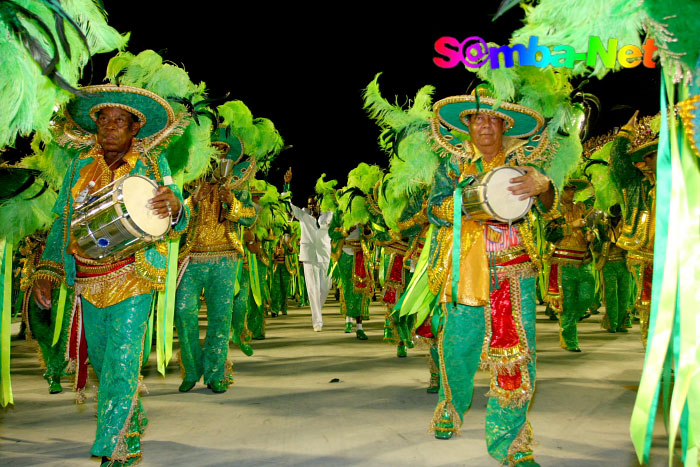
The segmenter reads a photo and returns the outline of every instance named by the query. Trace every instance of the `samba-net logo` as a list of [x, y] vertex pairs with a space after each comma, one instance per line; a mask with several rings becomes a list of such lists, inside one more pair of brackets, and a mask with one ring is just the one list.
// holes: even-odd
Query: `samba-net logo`
[[527, 46], [520, 44], [508, 46], [489, 46], [481, 37], [471, 36], [461, 42], [453, 37], [444, 36], [435, 42], [435, 50], [440, 56], [433, 58], [434, 63], [440, 68], [453, 68], [461, 63], [468, 68], [479, 68], [488, 62], [493, 70], [500, 67], [502, 58], [504, 67], [509, 68], [514, 66], [514, 56], [517, 52], [519, 66], [534, 66], [543, 68], [547, 66], [573, 68], [577, 62], [585, 61], [587, 66], [594, 67], [598, 57], [606, 68], [614, 68], [617, 61], [623, 68], [632, 68], [642, 64], [648, 68], [655, 68], [656, 63], [653, 59], [653, 54], [657, 49], [653, 39], [647, 39], [641, 48], [633, 45], [626, 45], [617, 49], [617, 39], [609, 39], [606, 48], [600, 38], [596, 36], [589, 37], [587, 52], [578, 52], [570, 45], [559, 45], [549, 48], [538, 44], [539, 36], [531, 36]]

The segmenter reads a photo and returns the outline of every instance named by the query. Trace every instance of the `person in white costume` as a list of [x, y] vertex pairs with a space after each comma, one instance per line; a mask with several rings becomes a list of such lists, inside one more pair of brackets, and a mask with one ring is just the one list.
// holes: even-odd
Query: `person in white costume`
[[[314, 197], [309, 197], [306, 208], [300, 209], [289, 201], [294, 217], [300, 222], [302, 231], [300, 241], [299, 260], [303, 263], [305, 280], [312, 316], [313, 331], [320, 332], [323, 326], [322, 307], [326, 300], [331, 283], [331, 279], [328, 274], [331, 246], [328, 228], [333, 215], [331, 211], [319, 214], [319, 206]], [[288, 192], [292, 176], [292, 171], [290, 167], [284, 176], [285, 190], [283, 194]]]

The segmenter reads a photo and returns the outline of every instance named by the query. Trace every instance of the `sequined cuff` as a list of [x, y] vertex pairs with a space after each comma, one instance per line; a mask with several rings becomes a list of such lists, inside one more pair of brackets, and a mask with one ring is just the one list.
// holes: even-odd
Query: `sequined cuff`
[[[187, 205], [181, 202], [181, 209], [178, 215], [178, 221], [172, 225], [172, 226], [166, 237], [170, 239], [175, 239], [182, 235], [187, 229], [188, 225], [187, 219], [189, 218], [189, 209]], [[177, 226], [180, 225], [180, 228]]]
[[49, 280], [54, 284], [58, 286], [65, 281], [65, 271], [62, 264], [52, 261], [40, 261], [31, 277], [29, 282], [32, 283], [39, 279], [45, 279]]
[[438, 206], [435, 205], [432, 207], [433, 215], [438, 218], [446, 221], [450, 223], [454, 222], [454, 198], [452, 197], [447, 198]]
[[539, 213], [543, 216], [543, 220], [547, 221], [555, 219], [560, 216], [559, 209], [559, 192], [550, 177], [548, 177], [553, 188], [554, 192], [554, 199], [552, 205], [549, 209], [536, 197], [535, 204], [536, 208]]
[[244, 210], [242, 203], [238, 199], [234, 198], [232, 202], [226, 215], [226, 218], [231, 221], [234, 222], [238, 221], [243, 215], [242, 211]]

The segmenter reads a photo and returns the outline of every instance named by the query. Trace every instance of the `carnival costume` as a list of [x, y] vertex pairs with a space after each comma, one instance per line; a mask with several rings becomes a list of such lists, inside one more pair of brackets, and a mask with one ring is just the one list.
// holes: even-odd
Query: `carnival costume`
[[[254, 161], [246, 166], [243, 173], [234, 173], [232, 165], [238, 163], [244, 154], [243, 143], [225, 127], [220, 127], [212, 138], [212, 142], [221, 152], [221, 160], [213, 175], [213, 180], [202, 179], [197, 184], [192, 195], [186, 200], [193, 216], [187, 231], [184, 247], [180, 254], [180, 278], [176, 300], [175, 322], [178, 329], [183, 380], [180, 391], [185, 392], [190, 390], [203, 375], [205, 384], [215, 392], [224, 392], [234, 376], [227, 373], [228, 344], [231, 333], [235, 284], [240, 261], [244, 251], [239, 234], [239, 226], [251, 226], [257, 216], [248, 191], [238, 192], [248, 177], [256, 171]], [[200, 298], [203, 291], [206, 299], [208, 324], [204, 346], [200, 344], [199, 320]]]
[[611, 175], [619, 187], [624, 199], [624, 208], [621, 231], [616, 245], [627, 251], [626, 259], [627, 265], [635, 280], [636, 286], [635, 306], [639, 314], [642, 340], [646, 346], [649, 324], [649, 314], [651, 303], [651, 289], [653, 273], [654, 242], [656, 226], [656, 183], [654, 170], [640, 170], [634, 163], [642, 163], [645, 156], [657, 151], [658, 139], [648, 124], [642, 124], [637, 127], [633, 125], [624, 125], [613, 142], [610, 151], [610, 159]]
[[[478, 88], [479, 94], [446, 98], [434, 104], [433, 136], [452, 156], [444, 159], [437, 170], [428, 203], [428, 218], [436, 228], [432, 239], [428, 278], [431, 291], [439, 297], [440, 322], [438, 336], [441, 372], [440, 399], [431, 425], [438, 438], [448, 438], [459, 429], [464, 414], [470, 406], [474, 387], [474, 374], [479, 366], [490, 369], [491, 380], [486, 417], [486, 440], [489, 453], [498, 460], [511, 465], [524, 464], [534, 465], [531, 446], [532, 430], [527, 419], [527, 410], [534, 391], [535, 377], [535, 282], [537, 257], [529, 216], [514, 224], [492, 220], [477, 222], [461, 210], [461, 190], [472, 177], [504, 165], [524, 164], [535, 161], [547, 148], [546, 134], [540, 131], [544, 120], [537, 112], [517, 104], [503, 103], [499, 107]], [[485, 161], [477, 148], [467, 141], [458, 141], [449, 129], [467, 133], [466, 118], [477, 113], [495, 115], [507, 122], [502, 149], [490, 162]], [[549, 216], [547, 208], [537, 201], [537, 210]], [[534, 139], [522, 139], [537, 133]]]
[[[380, 146], [390, 157], [390, 169], [382, 184], [382, 192], [376, 199], [387, 227], [407, 240], [407, 248], [403, 257], [405, 279], [401, 286], [403, 293], [398, 296], [388, 321], [390, 337], [398, 341], [397, 356], [406, 355], [406, 347], [411, 347], [414, 339], [427, 343], [430, 349], [428, 360], [430, 375], [428, 392], [438, 392], [439, 380], [437, 342], [432, 327], [432, 308], [436, 298], [428, 293], [422, 297], [419, 293], [409, 294], [409, 290], [429, 292], [424, 286], [428, 277], [420, 266], [426, 263], [429, 249], [423, 250], [430, 232], [427, 211], [427, 199], [440, 158], [428, 143], [426, 135], [430, 125], [433, 87], [425, 86], [418, 91], [410, 106], [404, 108], [388, 102], [380, 93], [378, 82], [379, 73], [364, 91], [365, 107], [383, 130], [379, 140]], [[390, 274], [398, 273], [397, 268], [390, 268]], [[391, 296], [391, 286], [385, 291]]]
[[596, 268], [601, 271], [602, 276], [606, 313], [601, 323], [602, 327], [610, 332], [627, 332], [626, 322], [629, 311], [631, 292], [631, 276], [626, 264], [626, 251], [619, 247], [617, 243], [621, 233], [622, 222], [619, 216], [615, 217], [606, 215], [602, 222], [598, 226], [596, 238], [594, 245], [596, 256]]
[[[562, 201], [559, 206], [559, 215], [550, 221], [545, 228], [545, 239], [552, 243], [551, 254], [544, 258], [544, 262], [549, 268], [549, 276], [548, 287], [545, 299], [559, 315], [560, 331], [560, 344], [563, 349], [580, 352], [577, 331], [577, 323], [586, 313], [594, 298], [595, 281], [589, 267], [591, 255], [583, 226], [579, 227], [571, 225], [575, 221], [583, 222], [590, 210], [585, 203], [571, 200], [569, 203]], [[590, 185], [585, 179], [568, 179], [567, 186], [580, 191]]]
[[[50, 311], [39, 308], [32, 296], [31, 284], [29, 280], [32, 276], [44, 250], [46, 238], [46, 231], [42, 234], [36, 234], [25, 238], [23, 246], [19, 248], [19, 253], [25, 256], [20, 287], [24, 294], [21, 304], [22, 308], [22, 315], [27, 327], [26, 337], [28, 341], [35, 340], [38, 346], [41, 364], [46, 370], [43, 376], [48, 382], [50, 394], [62, 392], [60, 380], [67, 368], [68, 362], [66, 355], [70, 326], [69, 320], [62, 320], [62, 324], [58, 331], [58, 336], [55, 336], [55, 326], [59, 300], [59, 289], [52, 290], [52, 306]], [[67, 303], [72, 303], [72, 292], [66, 298]]]
[[[166, 262], [165, 245], [160, 241], [132, 252], [130, 256], [96, 259], [88, 257], [77, 244], [71, 229], [75, 206], [92, 191], [97, 190], [126, 175], [141, 175], [168, 186], [183, 204], [180, 190], [173, 182], [165, 153], [151, 154], [148, 149], [148, 141], [161, 139], [172, 129], [174, 114], [169, 104], [157, 95], [142, 89], [125, 86], [104, 85], [81, 88], [93, 98], [72, 100], [66, 109], [68, 122], [84, 133], [96, 133], [95, 114], [103, 107], [118, 107], [138, 116], [143, 125], [139, 133], [146, 141], [133, 139], [129, 151], [123, 158], [123, 164], [112, 170], [105, 164], [102, 148], [97, 144], [71, 162], [53, 211], [58, 216], [49, 233], [45, 250], [34, 274], [34, 279], [48, 279], [57, 286], [64, 282], [75, 290], [77, 310], [74, 315], [73, 325], [79, 339], [87, 343], [87, 355], [99, 379], [98, 418], [97, 436], [91, 451], [93, 455], [108, 457], [113, 461], [128, 462], [140, 457], [140, 437], [147, 423], [139, 395], [139, 375], [144, 353], [144, 344], [153, 291], [163, 290], [165, 286]], [[168, 235], [172, 238], [179, 236], [187, 226], [189, 215], [188, 209], [183, 206]], [[85, 377], [83, 347], [80, 346], [80, 360], [77, 370], [79, 380]]]
[[336, 272], [340, 291], [340, 310], [346, 319], [345, 333], [352, 333], [352, 321], [356, 321], [356, 338], [366, 341], [367, 337], [362, 327], [362, 319], [369, 319], [369, 304], [374, 291], [374, 268], [370, 265], [373, 231], [370, 226], [372, 219], [367, 196], [383, 175], [379, 166], [372, 166], [361, 162], [357, 167], [349, 172], [347, 186], [338, 192], [338, 207], [333, 216], [329, 228], [332, 250], [332, 259], [337, 262]]

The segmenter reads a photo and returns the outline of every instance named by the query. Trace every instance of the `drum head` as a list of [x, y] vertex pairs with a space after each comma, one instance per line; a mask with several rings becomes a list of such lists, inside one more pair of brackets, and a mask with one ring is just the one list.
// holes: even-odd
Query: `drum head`
[[132, 221], [141, 229], [149, 235], [156, 236], [164, 235], [168, 231], [171, 221], [170, 217], [162, 219], [153, 211], [148, 206], [148, 200], [154, 197], [157, 190], [157, 185], [149, 179], [139, 176], [132, 176], [125, 179], [122, 186], [123, 203]]
[[488, 179], [484, 181], [486, 188], [486, 201], [496, 218], [504, 222], [511, 222], [519, 219], [525, 216], [530, 209], [532, 204], [532, 197], [524, 200], [519, 200], [517, 196], [512, 194], [507, 188], [513, 185], [509, 179], [523, 175], [522, 171], [513, 167], [504, 166], [494, 169], [489, 174]]

